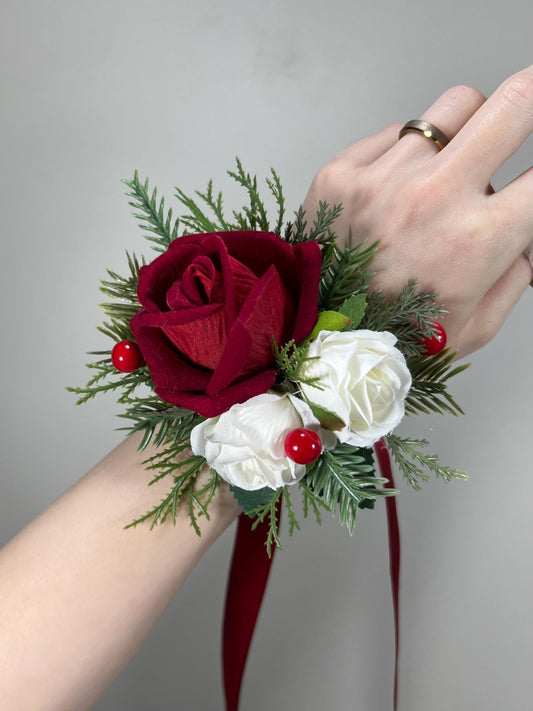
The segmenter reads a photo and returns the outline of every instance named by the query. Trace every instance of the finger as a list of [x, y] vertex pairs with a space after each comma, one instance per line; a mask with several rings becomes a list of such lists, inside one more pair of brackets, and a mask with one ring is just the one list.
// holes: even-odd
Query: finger
[[373, 135], [358, 141], [339, 153], [334, 159], [349, 164], [354, 167], [361, 166], [365, 166], [371, 164], [387, 151], [398, 141], [398, 135], [402, 125], [398, 123], [392, 123], [380, 131]]
[[526, 252], [533, 238], [533, 167], [523, 173], [506, 186], [487, 198], [487, 203], [491, 216], [490, 220], [492, 224], [500, 224], [505, 227], [507, 239], [496, 245], [498, 258], [498, 252], [512, 252], [516, 258], [522, 252]]
[[526, 290], [529, 284], [533, 279], [533, 267], [525, 255], [521, 255], [510, 268], [491, 288], [482, 299], [474, 314], [461, 331], [456, 341], [459, 358], [486, 345], [498, 332], [514, 307]]
[[[456, 86], [444, 92], [420, 118], [435, 125], [451, 140], [465, 124], [485, 102], [486, 97], [475, 89], [467, 86]], [[425, 159], [429, 156], [434, 156], [440, 151], [434, 142], [419, 133], [408, 133], [398, 142], [397, 146], [393, 149], [395, 153], [403, 158], [408, 157], [412, 159], [418, 157]]]
[[460, 131], [442, 154], [442, 159], [453, 163], [457, 176], [467, 176], [476, 187], [484, 189], [497, 169], [516, 151], [533, 131], [533, 67], [529, 67], [506, 80], [484, 103]]

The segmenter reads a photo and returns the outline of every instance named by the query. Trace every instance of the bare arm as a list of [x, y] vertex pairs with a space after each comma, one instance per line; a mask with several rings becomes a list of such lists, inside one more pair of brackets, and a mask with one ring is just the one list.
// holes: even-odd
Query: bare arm
[[167, 524], [150, 531], [148, 525], [126, 530], [122, 528], [141, 512], [149, 508], [166, 493], [165, 485], [147, 487], [150, 476], [140, 463], [147, 455], [136, 452], [137, 440], [130, 437], [12, 540], [0, 553], [0, 708], [39, 711], [81, 711], [91, 708], [136, 652], [158, 618], [208, 547], [238, 515], [239, 509], [225, 484], [210, 507], [211, 521], [202, 520], [202, 538], [196, 535], [185, 512], [179, 513], [176, 527]]

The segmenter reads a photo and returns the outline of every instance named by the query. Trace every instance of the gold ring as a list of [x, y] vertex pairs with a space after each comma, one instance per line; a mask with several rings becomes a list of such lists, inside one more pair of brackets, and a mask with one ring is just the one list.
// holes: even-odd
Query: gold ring
[[408, 133], [411, 132], [420, 133], [425, 137], [433, 141], [439, 150], [440, 151], [449, 143], [450, 139], [436, 126], [424, 120], [411, 120], [404, 125], [400, 131], [398, 139], [400, 139]]

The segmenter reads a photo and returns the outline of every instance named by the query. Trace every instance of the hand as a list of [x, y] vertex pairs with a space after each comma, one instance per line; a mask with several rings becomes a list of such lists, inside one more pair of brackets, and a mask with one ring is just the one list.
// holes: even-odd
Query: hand
[[312, 220], [321, 199], [331, 204], [342, 202], [344, 209], [333, 227], [340, 238], [351, 236], [352, 244], [366, 240], [368, 244], [380, 239], [380, 248], [373, 264], [376, 273], [371, 286], [390, 295], [397, 293], [410, 278], [417, 278], [421, 289], [437, 291], [439, 301], [449, 312], [441, 319], [447, 331], [449, 346], [458, 350], [461, 357], [485, 345], [497, 332], [533, 278], [533, 264], [526, 255], [531, 249], [533, 234], [533, 169], [528, 170], [496, 193], [489, 187], [493, 173], [521, 146], [533, 129], [533, 66], [509, 78], [487, 99], [475, 89], [459, 86], [446, 91], [421, 117], [439, 127], [452, 140], [440, 153], [433, 141], [412, 132], [397, 140], [402, 124], [394, 124], [346, 149], [320, 170], [314, 180], [304, 203], [308, 221]]

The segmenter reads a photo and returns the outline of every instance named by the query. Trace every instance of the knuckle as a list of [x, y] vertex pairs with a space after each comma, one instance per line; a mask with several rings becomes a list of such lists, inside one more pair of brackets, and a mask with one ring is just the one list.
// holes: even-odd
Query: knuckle
[[481, 104], [486, 100], [486, 96], [476, 89], [467, 85], [458, 85], [448, 89], [441, 97], [452, 106], [468, 104]]
[[314, 187], [320, 192], [328, 192], [336, 186], [341, 179], [342, 171], [339, 160], [333, 159], [321, 167], [315, 176], [313, 183]]
[[515, 106], [523, 106], [526, 102], [532, 112], [533, 108], [533, 73], [529, 72], [522, 72], [509, 78], [502, 86], [502, 95], [505, 102]]

